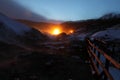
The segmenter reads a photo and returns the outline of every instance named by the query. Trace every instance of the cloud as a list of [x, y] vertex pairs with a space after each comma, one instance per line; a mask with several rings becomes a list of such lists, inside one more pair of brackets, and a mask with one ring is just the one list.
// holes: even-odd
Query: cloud
[[41, 15], [39, 15], [35, 13], [34, 13], [31, 11], [27, 9], [22, 6], [21, 6], [12, 0], [0, 0], [0, 13], [2, 13], [12, 18], [17, 19], [23, 19], [35, 21], [47, 21], [47, 18]]

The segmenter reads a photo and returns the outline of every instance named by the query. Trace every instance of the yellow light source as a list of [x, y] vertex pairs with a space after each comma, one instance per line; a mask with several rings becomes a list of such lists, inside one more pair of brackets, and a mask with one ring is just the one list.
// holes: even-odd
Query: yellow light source
[[60, 29], [57, 28], [53, 30], [53, 34], [56, 35], [60, 34], [60, 32], [61, 34]]

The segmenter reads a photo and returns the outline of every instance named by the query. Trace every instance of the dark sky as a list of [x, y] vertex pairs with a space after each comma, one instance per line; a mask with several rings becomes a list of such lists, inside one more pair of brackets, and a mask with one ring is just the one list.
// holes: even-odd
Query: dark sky
[[95, 18], [99, 17], [107, 13], [114, 12], [120, 12], [120, 0], [0, 0], [0, 12], [2, 12], [8, 15], [9, 16], [17, 18], [25, 18], [39, 20], [46, 20], [46, 18], [50, 19], [61, 20], [67, 21], [70, 20], [74, 21], [75, 20], [79, 20]]

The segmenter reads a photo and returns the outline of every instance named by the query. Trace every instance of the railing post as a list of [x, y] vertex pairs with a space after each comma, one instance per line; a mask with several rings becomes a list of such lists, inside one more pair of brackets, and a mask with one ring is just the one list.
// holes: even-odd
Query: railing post
[[[108, 72], [109, 72], [109, 63], [110, 63], [106, 58], [105, 67]], [[108, 80], [107, 76], [105, 74], [104, 76], [104, 80]]]
[[[98, 59], [100, 59], [100, 53], [99, 51], [97, 57], [98, 55]], [[99, 69], [99, 63], [97, 61], [97, 64], [96, 64]]]
[[[96, 50], [93, 46], [93, 50], [94, 54], [96, 54]], [[93, 57], [94, 62], [95, 60], [95, 58]]]

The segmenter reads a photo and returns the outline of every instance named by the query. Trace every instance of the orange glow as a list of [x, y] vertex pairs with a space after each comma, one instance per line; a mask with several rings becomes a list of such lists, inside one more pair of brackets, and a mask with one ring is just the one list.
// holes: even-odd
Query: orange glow
[[61, 34], [60, 29], [56, 28], [53, 30], [53, 34], [56, 35], [60, 34], [60, 32]]
[[44, 27], [40, 29], [40, 31], [46, 34], [49, 34], [57, 36], [58, 35], [62, 33], [65, 33], [69, 35], [70, 34], [74, 33], [74, 29], [70, 28], [65, 28], [64, 26], [58, 25], [51, 25]]
[[60, 28], [53, 28], [51, 34], [56, 35], [60, 34], [61, 32]]
[[75, 31], [71, 30], [70, 29], [70, 33], [73, 33]]

